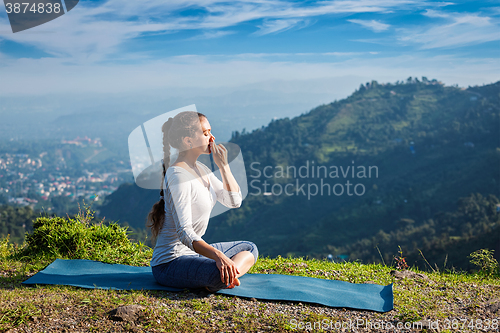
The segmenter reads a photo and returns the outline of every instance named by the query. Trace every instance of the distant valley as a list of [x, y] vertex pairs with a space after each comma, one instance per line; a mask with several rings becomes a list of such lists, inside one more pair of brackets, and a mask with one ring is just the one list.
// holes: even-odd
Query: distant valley
[[[237, 239], [248, 239], [254, 241], [263, 255], [325, 257], [329, 254], [339, 258], [367, 261], [391, 260], [401, 248], [416, 265], [427, 266], [418, 250], [423, 248], [428, 254], [427, 260], [442, 265], [445, 257], [448, 264], [466, 269], [468, 261], [461, 256], [455, 257], [456, 249], [466, 246], [468, 250], [481, 243], [493, 248], [499, 246], [498, 226], [500, 219], [496, 209], [500, 195], [500, 105], [499, 100], [500, 82], [484, 86], [465, 89], [444, 86], [436, 80], [410, 78], [403, 82], [381, 84], [375, 81], [363, 85], [348, 98], [318, 107], [298, 117], [279, 119], [249, 133], [234, 132], [230, 141], [240, 146], [245, 160], [249, 194], [240, 208], [211, 219], [205, 238], [209, 242]], [[132, 184], [124, 184], [109, 197], [100, 211], [100, 216], [126, 223], [135, 228], [143, 228], [147, 213], [158, 197], [157, 191], [143, 190]], [[294, 166], [297, 172], [302, 165], [302, 175], [295, 174], [288, 178], [278, 172]], [[303, 177], [307, 164], [310, 173], [313, 163], [321, 175]], [[375, 167], [370, 178], [367, 173], [370, 166]], [[355, 167], [356, 173], [347, 172], [347, 167]], [[331, 174], [332, 166], [336, 166], [339, 172]]]

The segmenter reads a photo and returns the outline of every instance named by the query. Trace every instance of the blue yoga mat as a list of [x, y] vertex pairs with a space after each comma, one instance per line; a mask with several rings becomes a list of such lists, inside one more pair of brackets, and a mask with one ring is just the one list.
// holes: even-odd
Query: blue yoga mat
[[[268, 300], [296, 301], [320, 304], [331, 307], [339, 307], [386, 312], [393, 309], [393, 295], [392, 284], [385, 286], [373, 284], [357, 284], [334, 280], [329, 280], [298, 276], [271, 274], [246, 274], [240, 278], [241, 285], [232, 289], [219, 290], [219, 294]], [[181, 289], [166, 287], [157, 283], [152, 275], [151, 267], [140, 267], [115, 264], [109, 264], [88, 260], [67, 260], [57, 259], [46, 268], [27, 280], [22, 284], [44, 284], [67, 285], [93, 289], [148, 290], [182, 291]]]

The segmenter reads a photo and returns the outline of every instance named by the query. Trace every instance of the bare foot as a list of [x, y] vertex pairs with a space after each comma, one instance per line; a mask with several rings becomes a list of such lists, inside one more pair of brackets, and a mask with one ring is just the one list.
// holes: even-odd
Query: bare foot
[[232, 282], [234, 283], [226, 287], [226, 289], [232, 289], [236, 286], [239, 286], [240, 284], [240, 283], [239, 279], [235, 277], [234, 281]]

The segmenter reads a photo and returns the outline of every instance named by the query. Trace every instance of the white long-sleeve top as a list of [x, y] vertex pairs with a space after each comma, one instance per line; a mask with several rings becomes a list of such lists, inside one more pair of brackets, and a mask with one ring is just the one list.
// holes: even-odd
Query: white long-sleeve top
[[231, 192], [224, 189], [223, 183], [202, 163], [197, 160], [196, 164], [201, 171], [208, 175], [210, 186], [206, 187], [186, 169], [178, 166], [170, 166], [167, 170], [163, 186], [165, 203], [165, 219], [164, 224], [159, 233], [150, 266], [154, 266], [169, 262], [180, 256], [189, 255], [197, 255], [193, 247], [193, 241], [200, 241], [207, 228], [210, 214], [217, 201], [230, 208], [236, 208], [241, 206], [242, 200], [241, 188], [238, 192]]

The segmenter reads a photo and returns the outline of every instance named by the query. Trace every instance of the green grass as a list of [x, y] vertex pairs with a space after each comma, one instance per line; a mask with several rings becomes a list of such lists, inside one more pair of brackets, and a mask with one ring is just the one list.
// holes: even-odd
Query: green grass
[[[80, 316], [79, 320], [97, 331], [110, 329], [116, 324], [109, 320], [105, 321], [107, 312], [120, 305], [139, 304], [146, 306], [144, 314], [135, 325], [150, 331], [170, 331], [187, 332], [203, 328], [209, 331], [221, 331], [232, 330], [249, 332], [254, 331], [291, 331], [290, 321], [297, 316], [268, 312], [269, 302], [259, 302], [253, 311], [246, 311], [241, 308], [245, 301], [232, 297], [217, 295], [209, 299], [200, 299], [187, 292], [174, 294], [165, 292], [141, 291], [88, 290], [65, 286], [37, 286], [32, 288], [19, 285], [28, 275], [37, 272], [37, 266], [11, 260], [4, 263], [3, 272], [8, 271], [7, 276], [0, 278], [0, 331], [17, 327], [31, 327], [40, 321], [49, 322], [58, 318], [68, 309]], [[260, 258], [257, 264], [251, 269], [251, 273], [298, 275], [360, 283], [371, 281], [383, 285], [394, 283], [394, 300], [395, 310], [390, 312], [395, 319], [404, 322], [414, 322], [424, 318], [438, 319], [453, 318], [457, 317], [457, 306], [452, 305], [459, 300], [471, 302], [467, 305], [471, 316], [478, 315], [481, 302], [491, 299], [500, 291], [500, 282], [498, 278], [456, 273], [426, 273], [430, 280], [407, 279], [399, 280], [389, 274], [393, 267], [379, 265], [363, 265], [355, 262], [335, 263], [319, 260], [305, 260], [301, 258], [287, 258], [279, 257], [274, 259], [268, 258]], [[301, 313], [301, 321], [342, 320], [342, 317], [336, 318], [315, 312], [313, 307], [306, 307]], [[385, 320], [386, 314], [376, 314], [376, 319]], [[215, 317], [224, 320], [212, 320]]]
[[[414, 272], [426, 274], [430, 281], [419, 279], [407, 279], [399, 280], [390, 274], [394, 267], [377, 264], [362, 264], [355, 262], [334, 263], [323, 260], [305, 260], [301, 258], [286, 258], [278, 257], [274, 259], [266, 258], [260, 258], [256, 265], [251, 269], [251, 273], [282, 274], [304, 276], [339, 280], [354, 283], [363, 283], [372, 282], [382, 285], [394, 284], [395, 307], [399, 308], [399, 320], [413, 321], [428, 317], [435, 317], [444, 318], [454, 315], [452, 310], [447, 311], [445, 305], [449, 299], [461, 294], [464, 298], [474, 294], [481, 295], [476, 301], [486, 300], [489, 296], [493, 298], [495, 290], [500, 291], [500, 280], [498, 276], [487, 276], [479, 273], [471, 274], [449, 270], [444, 272], [423, 272], [414, 267], [409, 269]], [[486, 289], [479, 292], [474, 285], [492, 285], [497, 286], [490, 293]]]
[[[75, 330], [94, 332], [109, 331], [188, 332], [236, 331], [245, 332], [268, 331], [283, 332], [294, 331], [293, 319], [304, 322], [339, 321], [371, 315], [373, 320], [415, 322], [422, 319], [441, 320], [456, 318], [496, 318], [491, 314], [484, 314], [484, 304], [496, 298], [500, 291], [500, 279], [497, 273], [492, 274], [490, 267], [474, 274], [449, 270], [438, 272], [423, 272], [414, 267], [409, 268], [413, 272], [426, 274], [429, 279], [397, 279], [390, 273], [396, 267], [379, 264], [362, 264], [358, 262], [333, 262], [315, 259], [309, 260], [294, 257], [260, 258], [249, 273], [295, 275], [360, 283], [393, 284], [394, 296], [394, 310], [386, 313], [372, 313], [368, 311], [351, 311], [343, 310], [335, 312], [331, 308], [301, 303], [253, 301], [221, 295], [201, 298], [187, 291], [178, 293], [151, 291], [89, 290], [67, 286], [25, 286], [20, 283], [45, 267], [56, 258], [87, 259], [140, 266], [148, 264], [153, 251], [142, 244], [130, 242], [127, 229], [114, 224], [93, 225], [91, 211], [77, 215], [76, 219], [39, 217], [34, 223], [35, 228], [32, 234], [27, 235], [25, 244], [19, 247], [9, 243], [8, 238], [0, 239], [0, 333], [15, 328], [34, 331]], [[114, 322], [108, 317], [108, 312], [119, 305], [140, 304], [146, 308], [136, 322]], [[490, 253], [483, 253], [483, 259], [478, 266], [488, 263]], [[276, 304], [286, 307], [287, 311], [275, 311]]]
[[9, 258], [23, 263], [40, 264], [48, 264], [57, 258], [66, 259], [84, 259], [95, 260], [110, 263], [116, 263], [139, 266], [148, 266], [152, 255], [152, 249], [140, 242], [132, 242], [128, 236], [129, 232], [126, 227], [122, 227], [115, 223], [92, 224], [93, 214], [87, 206], [84, 211], [80, 210], [79, 214], [74, 218], [50, 217], [38, 217], [33, 224], [34, 231], [26, 236], [25, 245], [16, 249], [5, 240], [0, 242], [0, 256], [5, 259]]

